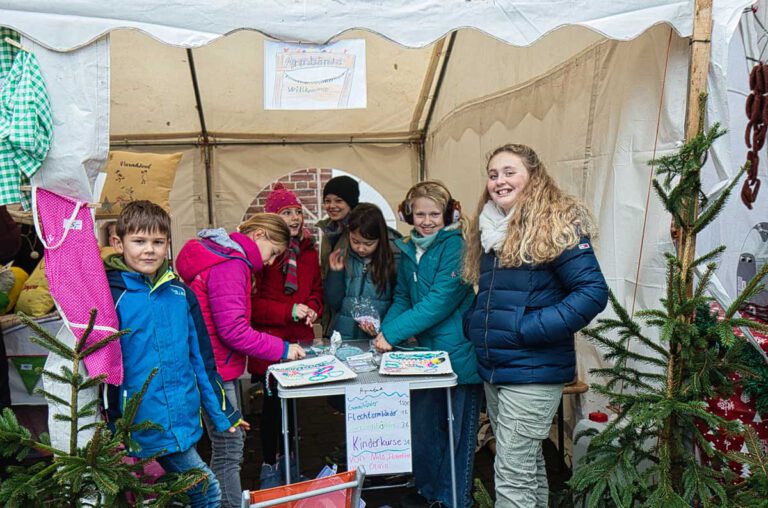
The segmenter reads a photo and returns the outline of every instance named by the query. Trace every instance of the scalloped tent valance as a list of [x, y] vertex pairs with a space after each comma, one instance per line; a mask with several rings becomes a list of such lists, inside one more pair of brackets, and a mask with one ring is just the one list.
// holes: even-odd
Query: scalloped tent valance
[[[319, 43], [325, 43], [349, 30], [361, 29], [376, 33], [406, 47], [423, 47], [460, 28], [474, 28], [511, 45], [526, 46], [562, 26], [577, 25], [591, 29], [610, 39], [631, 40], [655, 24], [668, 23], [681, 37], [689, 36], [692, 29], [693, 1], [636, 0], [612, 1], [564, 0], [545, 2], [473, 0], [261, 0], [257, 2], [238, 0], [171, 0], [160, 2], [153, 0], [134, 0], [130, 2], [105, 2], [101, 0], [72, 0], [65, 2], [50, 0], [6, 0], [0, 3], [0, 19], [3, 25], [11, 27], [45, 47], [59, 51], [66, 51], [84, 46], [114, 30], [124, 28], [140, 30], [166, 44], [188, 48], [203, 46], [221, 37], [242, 29], [254, 30], [274, 39]], [[716, 10], [728, 11], [734, 2], [717, 2]]]

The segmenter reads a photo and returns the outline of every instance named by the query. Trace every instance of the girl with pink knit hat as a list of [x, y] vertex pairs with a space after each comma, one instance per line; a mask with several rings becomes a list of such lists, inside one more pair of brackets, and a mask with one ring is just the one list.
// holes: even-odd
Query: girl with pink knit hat
[[[262, 271], [255, 284], [255, 292], [252, 302], [252, 323], [255, 328], [305, 346], [310, 346], [314, 337], [313, 325], [323, 311], [323, 294], [318, 255], [313, 238], [304, 225], [302, 205], [295, 193], [277, 182], [268, 196], [264, 208], [265, 212], [278, 214], [290, 229], [291, 237], [288, 249], [276, 262]], [[278, 457], [280, 438], [280, 403], [275, 388], [269, 395], [265, 389], [260, 427], [263, 462], [261, 473], [261, 490], [283, 484], [285, 475]], [[248, 368], [255, 380], [265, 381], [265, 373], [269, 363], [250, 357]], [[298, 478], [298, 471], [291, 471], [292, 478]]]

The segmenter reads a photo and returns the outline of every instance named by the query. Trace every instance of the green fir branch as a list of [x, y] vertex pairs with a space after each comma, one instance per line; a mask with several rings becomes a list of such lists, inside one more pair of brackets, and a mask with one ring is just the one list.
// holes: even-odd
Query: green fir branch
[[693, 226], [694, 233], [699, 233], [711, 223], [721, 212], [731, 195], [734, 188], [749, 167], [748, 161], [739, 171], [728, 185], [711, 204], [704, 209], [698, 217]]
[[762, 280], [768, 275], [768, 263], [765, 263], [758, 271], [754, 277], [750, 280], [742, 291], [734, 300], [725, 311], [724, 317], [727, 319], [731, 319], [739, 309], [743, 307], [745, 303], [753, 298], [758, 293], [763, 290]]

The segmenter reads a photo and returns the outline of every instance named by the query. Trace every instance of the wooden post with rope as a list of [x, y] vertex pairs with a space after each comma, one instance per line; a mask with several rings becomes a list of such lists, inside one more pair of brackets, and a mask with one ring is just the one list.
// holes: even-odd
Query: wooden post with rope
[[[707, 78], [710, 61], [712, 24], [712, 6], [713, 0], [694, 0], [694, 12], [693, 31], [691, 41], [691, 54], [689, 70], [685, 125], [685, 142], [690, 141], [704, 129], [704, 109], [702, 101], [706, 99], [707, 83]], [[678, 258], [682, 260], [684, 264], [690, 264], [695, 257], [696, 238], [695, 234], [686, 241], [682, 237], [678, 243]], [[687, 221], [692, 222], [698, 214], [698, 196], [695, 196], [692, 203], [687, 208], [692, 216], [684, 217]], [[688, 293], [692, 294], [692, 281], [688, 281]]]
[[[708, 71], [710, 59], [712, 22], [712, 0], [695, 0], [693, 30], [691, 41], [691, 56], [689, 70], [685, 128], [685, 143], [689, 142], [702, 132], [704, 125], [704, 119]], [[693, 193], [688, 199], [683, 201], [680, 217], [682, 224], [677, 236], [677, 257], [682, 266], [680, 271], [688, 298], [693, 295], [693, 277], [687, 280], [689, 269], [695, 259], [696, 243], [696, 233], [692, 226], [696, 220], [699, 210], [699, 197], [697, 193]], [[683, 451], [672, 432], [679, 427], [675, 415], [671, 414], [665, 419], [659, 442], [667, 444], [671, 466], [671, 481], [676, 491], [682, 491], [684, 463], [682, 459]], [[680, 381], [682, 345], [673, 335], [670, 339], [666, 373], [666, 388], [668, 400], [675, 399]]]

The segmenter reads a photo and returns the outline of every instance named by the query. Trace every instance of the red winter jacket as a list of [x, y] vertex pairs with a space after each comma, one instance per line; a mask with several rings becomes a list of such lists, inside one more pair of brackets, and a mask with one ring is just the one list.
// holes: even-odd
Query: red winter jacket
[[[314, 337], [313, 328], [302, 321], [294, 322], [292, 312], [294, 304], [305, 304], [320, 316], [323, 310], [323, 294], [318, 252], [315, 247], [313, 239], [309, 236], [301, 241], [297, 263], [298, 288], [291, 296], [284, 292], [285, 276], [283, 272], [283, 264], [286, 258], [285, 254], [270, 266], [264, 268], [256, 280], [252, 302], [252, 321], [255, 328], [292, 342], [307, 345], [311, 343]], [[247, 370], [252, 373], [264, 374], [270, 363], [250, 356]]]
[[253, 329], [250, 324], [251, 298], [251, 275], [259, 272], [262, 268], [262, 261], [257, 245], [245, 235], [235, 232], [229, 235], [245, 254], [209, 239], [194, 239], [187, 242], [180, 251], [176, 263], [177, 272], [196, 294], [212, 342], [217, 368], [223, 380], [228, 381], [235, 379], [245, 372], [246, 355], [256, 356], [271, 361], [276, 361], [284, 357], [287, 352], [288, 344], [279, 338]]

